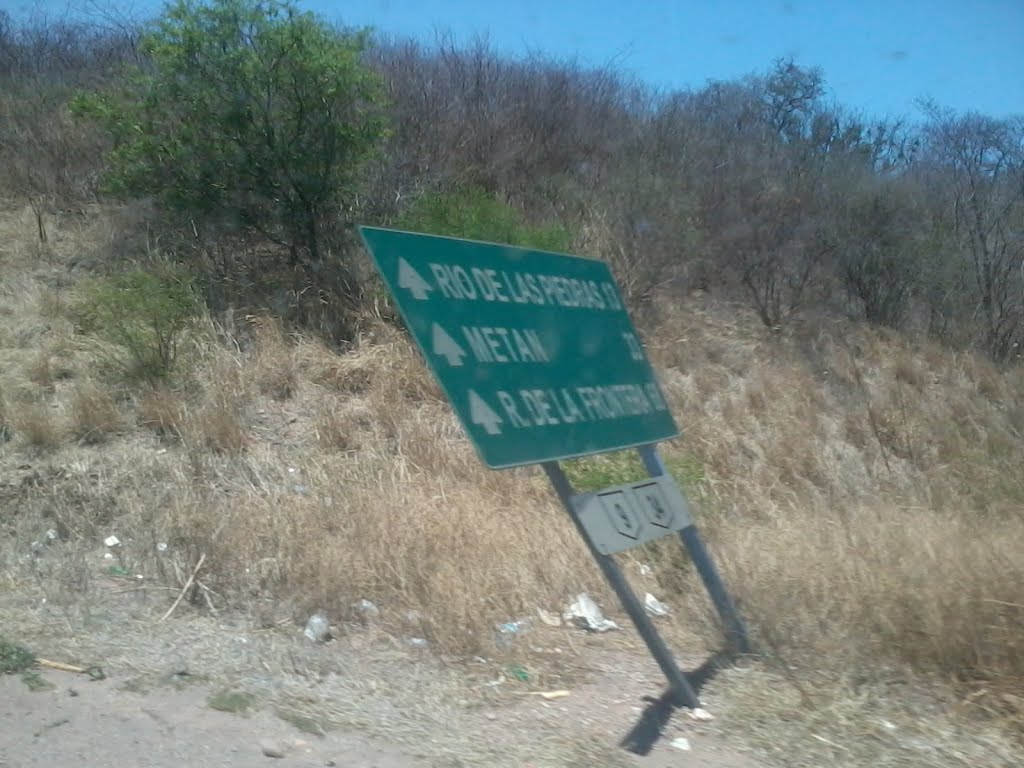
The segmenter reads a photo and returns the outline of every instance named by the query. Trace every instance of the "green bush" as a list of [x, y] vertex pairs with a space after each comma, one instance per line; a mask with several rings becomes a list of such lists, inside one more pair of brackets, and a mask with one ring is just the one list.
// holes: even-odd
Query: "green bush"
[[149, 28], [139, 43], [145, 61], [115, 88], [80, 95], [73, 103], [74, 112], [102, 124], [114, 141], [106, 187], [109, 192], [126, 197], [153, 195], [167, 207], [203, 222], [253, 230], [290, 249], [292, 264], [316, 268], [324, 256], [323, 242], [343, 210], [351, 210], [361, 169], [387, 131], [379, 107], [383, 97], [383, 81], [360, 60], [368, 41], [367, 35], [342, 33], [285, 0], [175, 0]]
[[155, 271], [138, 270], [107, 278], [93, 279], [82, 286], [72, 309], [76, 321], [80, 329], [114, 344], [122, 353], [114, 361], [123, 376], [130, 381], [144, 381], [154, 384], [167, 378], [174, 369], [180, 336], [199, 311], [201, 304], [188, 274], [173, 268], [166, 267]]
[[428, 193], [419, 198], [395, 223], [396, 228], [420, 233], [491, 242], [547, 251], [565, 252], [570, 249], [573, 238], [570, 232], [559, 224], [533, 225], [525, 223], [520, 212], [479, 188], [469, 187], [453, 191]]
[[[570, 460], [563, 463], [563, 468], [574, 487], [579, 493], [594, 492], [608, 487], [641, 480], [649, 476], [636, 451], [619, 451], [607, 454]], [[692, 495], [697, 492], [698, 486], [704, 478], [703, 468], [696, 458], [686, 455], [673, 455], [664, 458], [667, 471], [677, 482], [687, 494]]]
[[0, 636], [0, 673], [7, 674], [27, 671], [36, 661], [34, 654], [27, 648], [21, 644], [9, 641]]

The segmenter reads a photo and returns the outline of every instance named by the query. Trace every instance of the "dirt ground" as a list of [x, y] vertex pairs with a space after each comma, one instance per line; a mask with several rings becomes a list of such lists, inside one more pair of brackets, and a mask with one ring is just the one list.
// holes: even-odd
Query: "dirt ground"
[[[266, 709], [244, 716], [213, 710], [207, 704], [208, 686], [190, 686], [178, 691], [168, 687], [146, 693], [126, 691], [115, 676], [103, 681], [77, 680], [62, 672], [48, 672], [42, 676], [53, 689], [32, 691], [14, 675], [0, 680], [0, 764], [7, 768], [64, 765], [158, 768], [183, 765], [234, 768], [266, 762], [306, 768], [335, 765], [368, 768], [416, 768], [435, 765], [480, 765], [467, 757], [458, 762], [432, 757], [424, 750], [350, 730], [333, 730], [320, 735], [307, 734]], [[678, 713], [668, 728], [667, 736], [647, 758], [610, 752], [631, 716], [627, 691], [615, 688], [613, 675], [576, 692], [562, 707], [535, 700], [520, 706], [496, 707], [475, 724], [476, 732], [463, 734], [471, 740], [499, 738], [513, 728], [516, 740], [530, 739], [541, 723], [594, 740], [596, 749], [606, 748], [610, 763], [652, 766], [707, 766], [711, 768], [750, 768], [758, 764], [727, 749], [718, 737], [701, 733]], [[684, 734], [691, 751], [682, 751], [670, 743]], [[569, 755], [567, 763], [543, 763], [547, 765], [582, 765], [579, 758]], [[284, 757], [273, 759], [264, 754], [265, 748]], [[519, 765], [539, 765], [527, 757]]]
[[53, 690], [32, 692], [14, 676], [0, 680], [0, 750], [4, 767], [69, 765], [153, 768], [168, 766], [204, 766], [229, 768], [249, 766], [260, 760], [264, 746], [283, 751], [282, 764], [296, 766], [354, 765], [393, 768], [428, 764], [385, 742], [354, 734], [331, 733], [325, 738], [312, 738], [266, 711], [245, 718], [210, 709], [206, 704], [206, 692], [200, 689], [141, 694], [122, 691], [114, 680], [69, 684], [64, 674], [45, 674], [45, 679], [55, 685]]
[[[303, 636], [301, 624], [286, 619], [264, 626], [243, 615], [213, 617], [183, 606], [173, 618], [159, 622], [165, 598], [100, 578], [74, 604], [42, 599], [33, 585], [24, 583], [0, 592], [0, 633], [31, 649], [38, 658], [102, 668], [104, 679], [36, 666], [27, 682], [20, 674], [0, 675], [0, 767], [40, 766], [248, 766], [261, 764], [394, 768], [474, 766], [707, 766], [711, 768], [756, 768], [760, 765], [740, 738], [730, 738], [727, 721], [699, 722], [677, 710], [650, 754], [639, 758], [617, 745], [638, 720], [647, 696], [657, 696], [665, 686], [658, 670], [632, 631], [593, 634], [569, 627], [532, 629], [501, 659], [447, 659], [368, 627], [334, 627], [332, 641], [316, 644]], [[703, 659], [679, 656], [690, 669]], [[711, 693], [701, 701], [713, 712], [715, 698]], [[548, 699], [539, 694], [564, 691], [564, 696]], [[528, 679], [507, 672], [518, 668]]]
[[[56, 579], [80, 558], [79, 576], [103, 561], [101, 553], [89, 550], [52, 560], [53, 574], [44, 570], [48, 554], [34, 561], [35, 577], [0, 580], [0, 636], [29, 648], [35, 657], [86, 667], [99, 664], [105, 679], [37, 666], [28, 677], [0, 674], [0, 766], [153, 766], [347, 766], [353, 768], [558, 768], [608, 767], [804, 768], [877, 766], [881, 768], [1003, 768], [1020, 765], [1019, 748], [996, 723], [969, 718], [943, 702], [956, 701], [944, 689], [895, 670], [883, 684], [869, 684], [852, 669], [849, 679], [807, 669], [786, 676], [770, 658], [743, 661], [718, 673], [701, 691], [701, 702], [713, 718], [702, 722], [676, 710], [649, 756], [626, 753], [618, 744], [639, 720], [647, 696], [659, 696], [665, 684], [658, 669], [615, 605], [601, 606], [623, 629], [602, 634], [535, 623], [495, 657], [452, 658], [362, 623], [334, 626], [330, 642], [315, 643], [303, 636], [302, 623], [283, 608], [260, 620], [253, 611], [216, 612], [184, 603], [162, 621], [172, 597], [166, 590], [107, 577]], [[698, 642], [659, 622], [684, 669], [693, 670], [707, 657]]]

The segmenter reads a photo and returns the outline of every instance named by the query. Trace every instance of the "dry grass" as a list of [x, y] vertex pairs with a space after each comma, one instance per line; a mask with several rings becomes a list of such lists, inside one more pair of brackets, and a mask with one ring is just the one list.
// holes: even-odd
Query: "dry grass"
[[219, 454], [237, 454], [244, 450], [249, 441], [245, 425], [238, 407], [236, 403], [224, 396], [217, 396], [210, 402], [205, 404], [189, 417], [184, 435], [185, 442], [196, 448]]
[[1024, 442], [1011, 417], [1022, 401], [1011, 383], [1018, 372], [1002, 374], [983, 361], [937, 349], [918, 360], [909, 341], [856, 328], [816, 329], [809, 345], [817, 351], [810, 361], [799, 352], [800, 339], [783, 344], [759, 337], [756, 326], [720, 320], [713, 307], [677, 322], [704, 326], [697, 335], [703, 348], [714, 334], [762, 362], [741, 376], [722, 363], [683, 373], [674, 362], [693, 358], [688, 344], [652, 345], [686, 434], [686, 446], [703, 462], [702, 519], [727, 573], [766, 645], [803, 666], [809, 658], [899, 664], [958, 679], [1011, 679], [1024, 686], [1024, 616], [1019, 585], [1024, 583], [1024, 486], [1018, 470], [1024, 463]]
[[373, 412], [364, 404], [326, 394], [318, 405], [313, 428], [318, 443], [322, 450], [346, 452], [358, 450], [362, 442], [362, 435], [372, 432], [375, 418]]
[[44, 453], [53, 451], [61, 445], [63, 435], [61, 427], [52, 409], [47, 404], [29, 403], [21, 403], [14, 407], [10, 420], [10, 424], [14, 433], [21, 436], [27, 449], [35, 453]]
[[137, 410], [137, 420], [140, 425], [152, 430], [158, 435], [164, 437], [180, 437], [186, 423], [188, 414], [185, 402], [179, 395], [165, 387], [150, 388], [143, 392], [139, 400]]
[[[1024, 607], [1020, 602], [1020, 585], [1024, 583], [1024, 532], [1017, 520], [994, 520], [982, 525], [948, 512], [890, 506], [830, 512], [826, 509], [795, 511], [769, 525], [736, 525], [717, 533], [718, 549], [766, 648], [803, 667], [809, 650], [826, 658], [883, 659], [941, 675], [950, 675], [966, 680], [1019, 676], [1024, 665]], [[856, 648], [851, 648], [851, 633], [855, 633]]]
[[98, 444], [104, 442], [123, 429], [124, 419], [109, 391], [90, 381], [78, 384], [71, 393], [70, 404], [71, 434], [81, 442], [88, 444]]
[[61, 318], [67, 315], [68, 308], [66, 298], [61, 292], [45, 287], [40, 290], [38, 295], [39, 313], [41, 317], [52, 320]]
[[940, 682], [926, 686], [897, 670], [890, 670], [885, 678], [872, 683], [857, 669], [848, 670], [836, 679], [824, 678], [805, 668], [787, 680], [773, 670], [755, 665], [725, 670], [706, 694], [707, 706], [720, 715], [712, 729], [727, 736], [742, 731], [749, 740], [752, 752], [765, 764], [799, 768], [818, 768], [825, 765], [841, 768], [922, 766], [932, 768], [1008, 768], [1019, 764], [1020, 745], [1004, 735], [996, 720], [985, 723], [967, 715], [973, 706], [970, 701], [944, 709], [935, 706], [935, 700], [956, 699], [958, 695]]
[[26, 368], [25, 375], [29, 381], [41, 387], [52, 388], [57, 378], [53, 368], [51, 355], [45, 351], [36, 355], [36, 356]]
[[[16, 337], [0, 354], [11, 363], [0, 384], [8, 394], [6, 417], [18, 450], [47, 448], [63, 474], [32, 492], [21, 507], [24, 521], [54, 513], [69, 535], [92, 537], [115, 530], [133, 567], [177, 585], [204, 554], [200, 589], [189, 597], [199, 609], [238, 605], [299, 619], [322, 608], [337, 622], [354, 618], [352, 604], [365, 597], [382, 607], [381, 628], [399, 637], [424, 637], [441, 650], [494, 654], [494, 624], [560, 608], [581, 589], [613, 606], [584, 547], [536, 470], [493, 473], [479, 463], [418, 356], [401, 334], [385, 325], [346, 354], [335, 354], [312, 339], [288, 337], [272, 319], [262, 317], [238, 346], [213, 344], [210, 334], [192, 339], [186, 381], [135, 394], [136, 429], [115, 440], [118, 408], [94, 386], [53, 387], [30, 402], [19, 395], [36, 361]], [[1024, 685], [1024, 558], [1024, 482], [1024, 389], [1018, 372], [1001, 372], [973, 356], [858, 327], [819, 325], [773, 339], [736, 308], [693, 302], [685, 308], [665, 303], [645, 335], [685, 437], [665, 449], [671, 462], [685, 462], [699, 521], [732, 589], [739, 595], [768, 659], [805, 678], [857, 668], [877, 683], [896, 670], [1004, 691]], [[661, 545], [625, 558], [654, 565], [657, 592], [712, 646], [720, 640], [699, 584], [681, 559]], [[19, 301], [13, 292], [0, 297], [19, 333], [38, 340], [45, 332], [39, 301]], [[109, 438], [101, 449], [65, 443], [55, 416], [64, 407], [79, 438], [98, 429]], [[817, 686], [818, 698], [847, 693]], [[155, 541], [168, 543], [167, 553], [157, 556]]]
[[267, 318], [253, 318], [251, 323], [255, 345], [255, 351], [250, 369], [255, 385], [260, 393], [278, 400], [288, 400], [294, 393], [298, 385], [298, 373], [293, 342], [286, 337], [279, 323]]
[[[353, 618], [351, 605], [366, 597], [387, 608], [383, 623], [396, 633], [424, 637], [441, 647], [468, 652], [493, 651], [493, 624], [497, 618], [533, 613], [536, 607], [557, 608], [564, 596], [583, 585], [578, 568], [585, 560], [581, 545], [538, 488], [513, 502], [512, 485], [506, 482], [504, 493], [489, 492], [487, 477], [482, 488], [463, 488], [446, 478], [431, 478], [412, 468], [406, 459], [359, 451], [357, 458], [334, 451], [317, 452], [313, 441], [289, 458], [256, 446], [240, 459], [209, 460], [204, 466], [205, 483], [192, 489], [183, 480], [190, 470], [182, 458], [174, 470], [174, 492], [147, 523], [192, 563], [201, 551], [207, 555], [206, 584], [221, 593], [281, 600], [302, 615], [321, 607], [337, 620]], [[562, 545], [547, 562], [521, 559], [537, 529], [545, 529], [551, 546]], [[514, 513], [521, 522], [510, 540], [506, 520]], [[418, 610], [422, 617], [410, 625], [403, 616], [405, 611]]]

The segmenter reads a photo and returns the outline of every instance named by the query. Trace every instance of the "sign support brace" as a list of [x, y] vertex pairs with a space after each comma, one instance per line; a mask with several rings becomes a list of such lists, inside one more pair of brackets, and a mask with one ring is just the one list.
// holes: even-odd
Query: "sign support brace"
[[574, 492], [571, 484], [558, 462], [545, 462], [542, 466], [563, 505], [586, 543], [607, 581], [616, 594], [669, 683], [673, 704], [697, 709], [700, 704], [696, 693], [647, 614], [641, 602], [628, 584], [618, 565], [611, 555], [602, 554], [595, 548], [580, 520], [572, 502]]
[[[752, 652], [748, 631], [727, 590], [694, 524], [687, 525], [678, 532], [682, 544], [698, 571], [723, 625], [728, 645], [727, 651], [717, 654], [691, 676], [682, 671], [639, 600], [630, 587], [613, 556], [598, 551], [586, 529], [573, 502], [574, 489], [558, 462], [544, 462], [542, 466], [563, 505], [610, 585], [669, 683], [668, 689], [657, 699], [647, 698], [651, 703], [635, 727], [621, 742], [621, 746], [638, 755], [647, 755], [674, 709], [681, 707], [700, 708], [697, 690], [728, 657]], [[647, 472], [652, 477], [664, 476], [668, 473], [655, 445], [645, 445], [636, 449]]]
[[[698, 571], [723, 624], [727, 640], [733, 651], [742, 654], [750, 654], [751, 650], [748, 631], [729, 594], [700, 536], [695, 524], [691, 524], [679, 531], [680, 540]], [[668, 473], [655, 445], [646, 445], [636, 449], [648, 473], [652, 476], [662, 476]]]

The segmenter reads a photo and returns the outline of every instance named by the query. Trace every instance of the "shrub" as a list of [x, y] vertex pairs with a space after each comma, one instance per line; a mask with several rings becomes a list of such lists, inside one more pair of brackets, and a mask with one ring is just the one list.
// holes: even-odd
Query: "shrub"
[[293, 265], [319, 266], [324, 233], [340, 211], [351, 207], [357, 175], [385, 132], [377, 106], [382, 98], [382, 81], [359, 61], [368, 37], [339, 32], [285, 0], [176, 0], [141, 38], [140, 48], [147, 60], [120, 88], [80, 95], [72, 106], [77, 114], [97, 120], [115, 140], [106, 181], [108, 191], [125, 196], [154, 195], [169, 209], [182, 212], [199, 221], [251, 229], [289, 248]]
[[844, 217], [843, 246], [838, 260], [841, 277], [849, 294], [863, 306], [864, 316], [871, 323], [899, 328], [910, 309], [911, 299], [920, 280], [923, 252], [917, 243], [914, 211], [909, 202], [903, 199], [907, 194], [892, 183], [886, 188], [875, 182], [875, 188], [868, 191], [853, 189]]
[[532, 225], [525, 223], [523, 214], [480, 188], [467, 187], [451, 191], [427, 193], [418, 199], [398, 220], [395, 225], [398, 229], [452, 237], [493, 242], [540, 250], [564, 252], [569, 250], [573, 239], [569, 231], [558, 224]]
[[28, 648], [18, 643], [0, 637], [0, 673], [7, 674], [26, 671], [35, 664], [35, 656]]
[[167, 378], [174, 369], [179, 337], [200, 309], [200, 303], [189, 276], [178, 269], [164, 268], [157, 271], [138, 270], [108, 278], [93, 280], [85, 284], [73, 310], [80, 329], [113, 343], [124, 355], [114, 361], [126, 379], [154, 384]]

